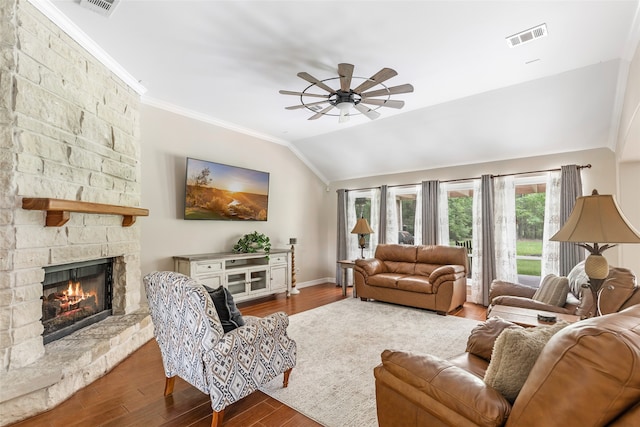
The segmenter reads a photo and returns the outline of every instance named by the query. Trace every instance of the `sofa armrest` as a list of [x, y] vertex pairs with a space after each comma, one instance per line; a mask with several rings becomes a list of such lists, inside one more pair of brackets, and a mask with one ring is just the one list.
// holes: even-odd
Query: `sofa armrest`
[[431, 283], [435, 293], [442, 283], [446, 281], [454, 281], [458, 279], [466, 276], [465, 266], [461, 265], [443, 265], [433, 270], [429, 276], [429, 283]]
[[457, 273], [465, 273], [465, 267], [462, 265], [443, 265], [433, 270], [429, 276], [429, 283], [435, 283], [440, 276], [456, 274]]
[[522, 297], [527, 298], [531, 298], [535, 293], [538, 289], [533, 287], [501, 280], [494, 280], [491, 284], [489, 292], [489, 302], [493, 304], [493, 299], [499, 296], [504, 295]]
[[[412, 395], [405, 396], [419, 406], [419, 402], [432, 401], [437, 402], [439, 406], [443, 406], [446, 410], [439, 410], [429, 407], [422, 408], [444, 422], [453, 421], [444, 414], [449, 414], [453, 417], [460, 416], [476, 425], [485, 426], [494, 426], [503, 425], [508, 417], [511, 410], [511, 405], [499, 392], [487, 385], [477, 376], [458, 367], [447, 361], [431, 355], [420, 355], [397, 351], [385, 350], [382, 354], [382, 364], [377, 367], [374, 372], [377, 381], [385, 382], [385, 377], [397, 384], [407, 385], [402, 389]], [[394, 389], [397, 393], [403, 393], [403, 390]], [[426, 395], [426, 400], [419, 395]]]
[[385, 266], [381, 259], [374, 258], [367, 259], [358, 259], [355, 261], [356, 269], [361, 271], [365, 277], [385, 272]]
[[568, 314], [574, 314], [571, 310], [566, 308], [548, 304], [528, 298], [515, 296], [502, 295], [493, 299], [490, 306], [487, 311], [487, 316], [488, 318], [494, 305], [500, 305], [545, 311]]

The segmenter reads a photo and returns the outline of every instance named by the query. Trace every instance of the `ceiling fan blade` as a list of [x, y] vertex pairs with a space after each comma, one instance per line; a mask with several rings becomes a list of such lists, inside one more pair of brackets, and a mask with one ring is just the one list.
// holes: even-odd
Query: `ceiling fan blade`
[[339, 63], [338, 66], [338, 73], [340, 77], [340, 82], [342, 92], [349, 92], [353, 73], [354, 65], [346, 63]]
[[364, 115], [370, 119], [373, 120], [379, 117], [380, 113], [365, 106], [360, 103], [355, 105], [355, 108], [359, 111]]
[[361, 103], [367, 104], [376, 105], [392, 108], [400, 109], [405, 105], [404, 101], [394, 100], [374, 99], [366, 98], [361, 100]]
[[327, 100], [310, 103], [302, 104], [293, 106], [285, 107], [285, 109], [290, 110], [300, 109], [305, 108], [308, 106], [318, 105], [323, 104], [327, 102], [329, 102], [328, 98]]
[[397, 75], [397, 73], [395, 70], [388, 68], [383, 68], [378, 72], [358, 86], [356, 89], [353, 89], [353, 92], [360, 94], [364, 91]]
[[329, 111], [335, 106], [331, 105], [321, 111], [310, 117], [308, 120], [314, 120], [319, 118]]
[[397, 86], [390, 87], [383, 89], [376, 90], [369, 92], [361, 93], [362, 98], [370, 97], [390, 95], [397, 94], [409, 93], [414, 91], [413, 85], [409, 84], [405, 84]]
[[335, 93], [336, 91], [325, 84], [321, 81], [316, 78], [305, 72], [301, 72], [297, 74], [297, 76], [309, 82], [314, 84], [319, 87], [325, 90], [331, 94]]
[[284, 90], [280, 90], [279, 92], [280, 94], [291, 95], [305, 96], [314, 97], [325, 98], [329, 98], [330, 95], [318, 94], [290, 91]]

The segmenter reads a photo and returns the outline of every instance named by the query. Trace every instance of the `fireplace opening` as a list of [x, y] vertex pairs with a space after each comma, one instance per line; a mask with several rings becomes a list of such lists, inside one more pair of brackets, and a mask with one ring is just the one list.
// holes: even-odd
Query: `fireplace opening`
[[42, 322], [44, 327], [43, 338], [45, 344], [61, 338], [89, 325], [104, 319], [112, 314], [113, 257], [57, 266], [45, 267], [45, 278], [43, 284]]

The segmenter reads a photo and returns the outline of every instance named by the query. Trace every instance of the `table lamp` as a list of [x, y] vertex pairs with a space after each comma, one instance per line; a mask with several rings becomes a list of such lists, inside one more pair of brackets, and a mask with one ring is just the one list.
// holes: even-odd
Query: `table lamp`
[[602, 253], [618, 243], [640, 243], [640, 234], [629, 222], [621, 211], [613, 195], [601, 195], [594, 189], [591, 196], [578, 196], [574, 208], [566, 222], [562, 227], [550, 240], [557, 241], [574, 242], [590, 252], [585, 262], [585, 272], [590, 280], [589, 284], [594, 298], [594, 303], [598, 304], [598, 293], [609, 272], [609, 265]]
[[374, 233], [373, 231], [364, 217], [362, 217], [357, 220], [357, 222], [355, 226], [351, 232], [351, 234], [358, 234], [358, 239], [359, 246], [361, 250], [361, 258], [364, 259], [364, 249], [366, 245], [366, 238], [365, 240], [366, 235]]

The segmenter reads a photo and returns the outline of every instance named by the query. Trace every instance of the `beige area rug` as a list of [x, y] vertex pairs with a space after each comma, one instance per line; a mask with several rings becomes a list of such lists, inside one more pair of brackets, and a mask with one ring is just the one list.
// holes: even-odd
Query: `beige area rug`
[[328, 427], [358, 427], [377, 426], [373, 369], [380, 363], [380, 355], [384, 349], [391, 349], [431, 354], [445, 358], [465, 352], [467, 338], [472, 328], [481, 322], [452, 316], [441, 316], [429, 311], [376, 302], [364, 302], [357, 298], [349, 298], [314, 309], [290, 316], [289, 336], [297, 341], [298, 354], [297, 365], [292, 372], [288, 388], [283, 389], [281, 375], [262, 388], [265, 393]]

